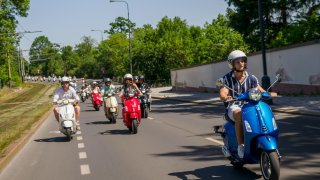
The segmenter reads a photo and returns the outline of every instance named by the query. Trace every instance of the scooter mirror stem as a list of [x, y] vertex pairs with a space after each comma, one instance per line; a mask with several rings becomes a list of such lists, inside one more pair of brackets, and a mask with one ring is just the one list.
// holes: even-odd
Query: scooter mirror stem
[[269, 89], [275, 85], [276, 83], [281, 81], [281, 79], [280, 74], [277, 74], [276, 77], [275, 81], [274, 81], [266, 91], [269, 92]]
[[236, 91], [230, 88], [224, 84], [223, 78], [219, 78], [216, 82], [216, 86], [220, 87], [218, 88], [224, 87], [232, 91], [237, 94], [238, 94]]

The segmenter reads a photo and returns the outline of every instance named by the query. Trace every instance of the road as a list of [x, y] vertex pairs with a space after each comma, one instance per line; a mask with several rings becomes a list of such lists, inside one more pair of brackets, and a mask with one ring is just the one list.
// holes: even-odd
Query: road
[[[66, 142], [64, 136], [59, 133], [57, 125], [52, 114], [44, 122], [36, 133], [31, 137], [29, 141], [1, 173], [0, 180], [58, 180], [79, 180], [83, 179], [106, 180], [118, 180], [135, 179], [139, 180], [200, 179], [262, 179], [258, 165], [246, 165], [240, 170], [234, 169], [224, 157], [221, 152], [221, 137], [212, 134], [212, 126], [223, 124], [222, 118], [223, 110], [222, 106], [214, 106], [172, 101], [158, 100], [153, 100], [153, 110], [148, 119], [143, 119], [137, 135], [130, 134], [122, 122], [121, 115], [116, 124], [109, 124], [106, 120], [102, 111], [94, 111], [88, 99], [85, 103], [81, 103], [81, 129], [71, 142]], [[318, 117], [285, 114], [276, 114], [280, 131], [279, 142], [280, 153], [283, 157], [281, 164], [281, 179], [320, 179], [320, 121]]]

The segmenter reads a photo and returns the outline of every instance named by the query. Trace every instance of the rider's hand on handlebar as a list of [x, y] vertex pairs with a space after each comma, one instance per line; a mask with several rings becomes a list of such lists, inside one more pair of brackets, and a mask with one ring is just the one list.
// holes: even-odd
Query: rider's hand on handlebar
[[277, 93], [275, 92], [269, 92], [272, 98], [273, 97], [277, 97]]
[[235, 100], [230, 96], [228, 96], [224, 98], [225, 103], [226, 102], [229, 102]]

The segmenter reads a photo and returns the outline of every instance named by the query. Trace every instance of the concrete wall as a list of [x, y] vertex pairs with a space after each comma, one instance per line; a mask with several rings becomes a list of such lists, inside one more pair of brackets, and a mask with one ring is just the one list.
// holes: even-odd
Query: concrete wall
[[[313, 41], [307, 43], [290, 46], [287, 47], [269, 50], [266, 53], [268, 75], [272, 83], [275, 78], [275, 75], [279, 73], [282, 77], [282, 82], [276, 85], [274, 89], [275, 90], [281, 93], [293, 94], [320, 94], [320, 41]], [[213, 63], [181, 69], [171, 70], [171, 79], [173, 88], [177, 90], [187, 90], [206, 91], [210, 92], [216, 90], [215, 81], [231, 70], [227, 66], [226, 60], [225, 62]], [[257, 76], [261, 84], [261, 79], [263, 75], [262, 57], [261, 52], [248, 54], [248, 72], [249, 72]]]

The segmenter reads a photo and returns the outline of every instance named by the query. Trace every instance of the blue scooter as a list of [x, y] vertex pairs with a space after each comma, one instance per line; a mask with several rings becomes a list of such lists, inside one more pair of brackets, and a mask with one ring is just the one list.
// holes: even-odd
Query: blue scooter
[[[228, 158], [233, 166], [240, 169], [245, 164], [256, 164], [260, 163], [260, 168], [264, 179], [279, 179], [280, 173], [280, 161], [281, 157], [279, 152], [277, 143], [278, 137], [278, 127], [276, 123], [276, 120], [271, 109], [268, 104], [262, 101], [271, 98], [271, 95], [267, 92], [275, 83], [280, 81], [280, 75], [276, 75], [276, 80], [267, 90], [266, 92], [262, 92], [255, 88], [249, 90], [243, 93], [238, 95], [234, 101], [242, 103], [242, 117], [244, 133], [244, 140], [245, 150], [243, 158], [239, 158], [237, 152], [238, 143], [236, 137], [234, 121], [230, 120], [226, 112], [225, 117], [226, 123], [222, 126], [214, 126], [214, 132], [219, 134], [222, 136], [224, 143], [222, 150], [223, 154]], [[229, 90], [234, 91], [233, 90], [224, 85], [222, 79], [218, 79], [216, 83], [219, 87], [223, 86], [228, 88]]]

